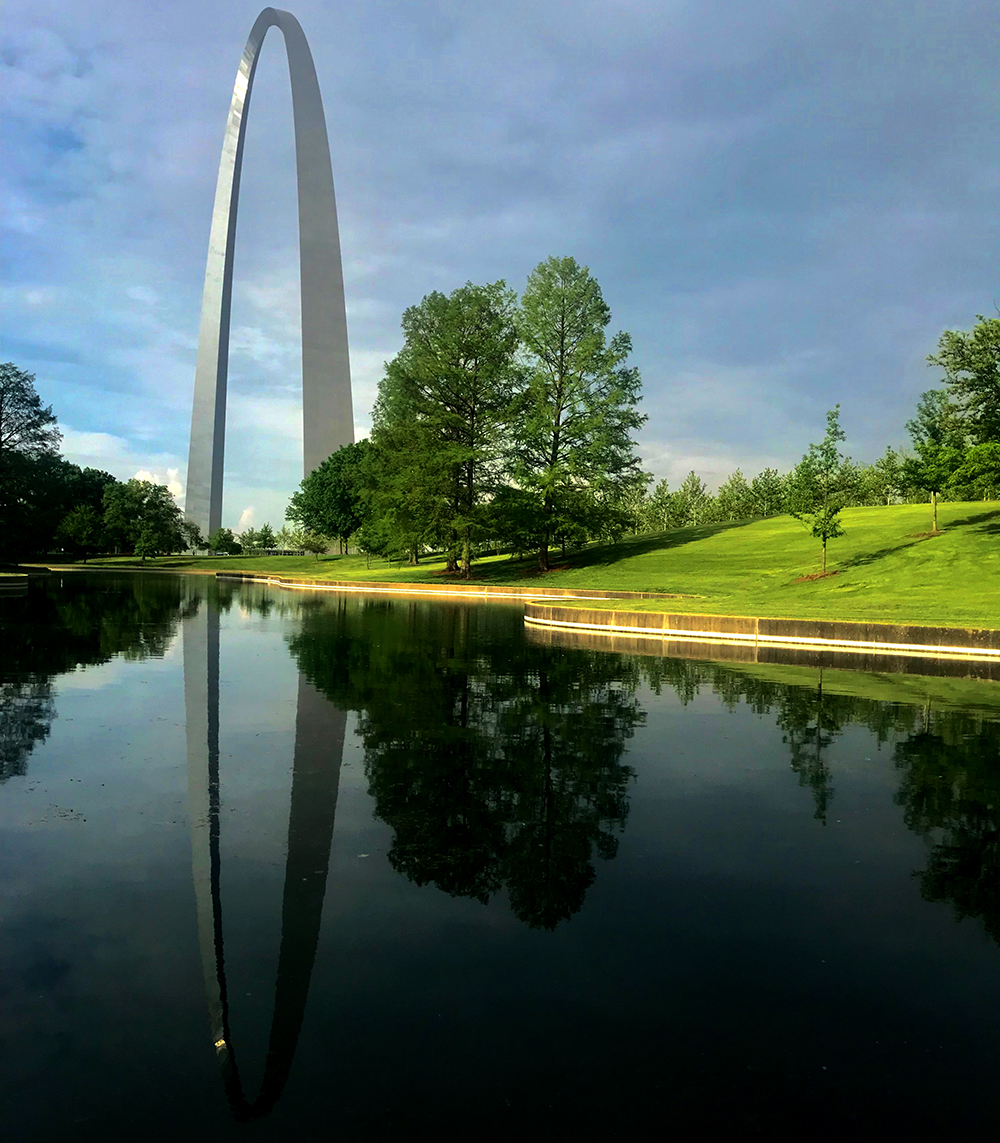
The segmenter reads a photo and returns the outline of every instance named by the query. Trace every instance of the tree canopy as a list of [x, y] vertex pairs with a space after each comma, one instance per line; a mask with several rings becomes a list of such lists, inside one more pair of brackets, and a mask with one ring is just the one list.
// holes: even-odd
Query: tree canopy
[[827, 430], [822, 442], [811, 445], [790, 479], [787, 497], [787, 506], [791, 514], [802, 522], [822, 544], [822, 572], [827, 571], [827, 546], [829, 541], [844, 534], [840, 519], [840, 512], [844, 505], [844, 473], [845, 459], [839, 450], [839, 444], [846, 439], [839, 422], [839, 403], [826, 414]]
[[527, 377], [516, 398], [513, 418], [515, 483], [535, 497], [540, 568], [549, 568], [548, 547], [560, 532], [582, 526], [593, 530], [608, 492], [619, 491], [624, 485], [645, 483], [632, 435], [647, 419], [637, 411], [641, 387], [638, 369], [625, 364], [632, 347], [628, 333], [620, 332], [607, 341], [605, 331], [612, 317], [595, 277], [571, 257], [550, 258], [538, 265], [529, 276], [517, 321], [527, 361]]
[[967, 433], [972, 444], [1000, 442], [1000, 317], [987, 318], [980, 314], [972, 331], [945, 330], [940, 337], [937, 353], [927, 356], [928, 363], [943, 369], [949, 394], [955, 405], [955, 415]]

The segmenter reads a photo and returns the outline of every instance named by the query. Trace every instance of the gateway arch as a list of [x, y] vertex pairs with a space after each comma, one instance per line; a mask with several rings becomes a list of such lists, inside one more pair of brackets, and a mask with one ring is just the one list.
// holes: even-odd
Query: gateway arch
[[206, 536], [222, 525], [222, 511], [226, 401], [232, 285], [238, 199], [247, 117], [257, 59], [267, 30], [274, 25], [284, 34], [291, 83], [296, 161], [300, 255], [304, 476], [310, 473], [336, 449], [353, 441], [353, 417], [343, 277], [330, 151], [320, 91], [312, 56], [300, 24], [291, 13], [268, 7], [262, 11], [252, 27], [237, 73], [223, 144], [211, 228], [201, 312], [187, 478], [186, 515]]

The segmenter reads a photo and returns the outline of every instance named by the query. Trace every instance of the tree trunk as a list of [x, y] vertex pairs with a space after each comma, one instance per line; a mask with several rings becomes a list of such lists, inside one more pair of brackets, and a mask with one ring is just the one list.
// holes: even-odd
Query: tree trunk
[[823, 541], [822, 570], [822, 572], [825, 573], [827, 564], [827, 543], [825, 539]]
[[462, 578], [467, 579], [471, 579], [471, 542], [470, 531], [467, 527], [463, 536], [462, 553]]
[[937, 494], [936, 490], [931, 492], [932, 505], [933, 532], [938, 532]]

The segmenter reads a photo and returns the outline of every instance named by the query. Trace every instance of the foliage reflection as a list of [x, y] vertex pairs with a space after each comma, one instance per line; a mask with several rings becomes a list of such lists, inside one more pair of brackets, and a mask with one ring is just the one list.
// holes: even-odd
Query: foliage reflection
[[506, 888], [514, 914], [531, 926], [551, 929], [578, 911], [595, 876], [594, 857], [613, 858], [628, 811], [628, 786], [634, 771], [622, 762], [627, 742], [645, 717], [635, 694], [640, 675], [635, 663], [594, 652], [569, 655], [530, 645], [514, 648], [491, 629], [491, 612], [472, 608], [374, 603], [356, 606], [342, 601], [304, 609], [302, 627], [289, 644], [303, 674], [336, 705], [358, 711], [367, 775], [377, 814], [395, 830], [389, 862], [419, 885], [432, 882], [446, 892], [484, 901]]
[[162, 656], [186, 608], [197, 604], [187, 599], [183, 580], [178, 577], [134, 576], [107, 576], [97, 579], [82, 576], [50, 577], [33, 582], [25, 594], [0, 598], [0, 626], [3, 654], [0, 681], [0, 781], [26, 773], [28, 757], [36, 745], [48, 738], [55, 712], [53, 679], [81, 667], [104, 664], [119, 654], [130, 661]]

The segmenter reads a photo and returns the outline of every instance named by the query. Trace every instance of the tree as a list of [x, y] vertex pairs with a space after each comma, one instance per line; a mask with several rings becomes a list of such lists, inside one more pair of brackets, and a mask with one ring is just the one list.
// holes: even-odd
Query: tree
[[[373, 441], [378, 449], [384, 484], [402, 491], [405, 484], [412, 507], [409, 526], [419, 525], [424, 538], [437, 537], [450, 551], [450, 567], [460, 559], [463, 577], [470, 577], [474, 544], [486, 536], [490, 501], [502, 482], [518, 334], [514, 322], [515, 296], [502, 281], [482, 286], [467, 283], [448, 296], [434, 292], [403, 313], [404, 347], [386, 367], [373, 417]], [[414, 536], [411, 549], [414, 560], [419, 540]]]
[[719, 512], [723, 520], [732, 521], [746, 519], [754, 514], [754, 498], [750, 487], [739, 468], [720, 487], [716, 498]]
[[573, 258], [550, 258], [530, 273], [519, 314], [519, 329], [529, 368], [514, 407], [514, 477], [517, 484], [535, 497], [540, 569], [549, 569], [548, 549], [554, 536], [568, 525], [584, 523], [595, 496], [608, 488], [646, 482], [631, 436], [647, 419], [637, 411], [641, 385], [638, 369], [624, 365], [632, 349], [629, 334], [620, 331], [607, 341], [604, 333], [612, 317], [595, 278]]
[[104, 486], [115, 481], [111, 475], [92, 469], [80, 469], [57, 454], [60, 435], [51, 407], [43, 407], [34, 387], [34, 377], [9, 362], [0, 364], [0, 558], [47, 552], [51, 547], [59, 524], [76, 506], [87, 505], [99, 512], [103, 512], [102, 497]]
[[768, 467], [755, 477], [751, 484], [751, 495], [753, 503], [754, 514], [766, 517], [778, 514], [783, 510], [784, 500], [786, 491], [785, 482], [776, 469]]
[[307, 530], [333, 537], [344, 545], [365, 520], [366, 504], [364, 497], [362, 471], [371, 443], [365, 440], [339, 448], [301, 482], [300, 487], [293, 495], [285, 518]]
[[905, 483], [901, 457], [889, 445], [883, 455], [872, 466], [874, 471], [873, 488], [880, 500], [884, 499], [887, 507], [896, 496], [901, 495]]
[[685, 478], [674, 497], [674, 503], [677, 521], [682, 526], [696, 526], [707, 521], [706, 518], [710, 513], [711, 498], [704, 483], [692, 469]]
[[187, 537], [182, 527], [183, 520], [180, 510], [166, 486], [135, 479], [107, 486], [104, 492], [104, 526], [108, 533], [120, 546], [130, 548], [144, 559], [149, 555], [163, 554], [184, 549], [187, 545]]
[[230, 555], [242, 554], [242, 547], [234, 535], [231, 529], [220, 527], [213, 531], [207, 539], [207, 545], [210, 551], [220, 552]]
[[82, 555], [85, 564], [88, 553], [98, 550], [104, 538], [103, 520], [90, 505], [81, 504], [69, 512], [62, 520], [56, 532], [56, 539]]
[[1000, 497], [1000, 442], [990, 442], [972, 446], [965, 454], [961, 463], [952, 474], [949, 480], [949, 486], [965, 489], [982, 498], [991, 500]]
[[957, 417], [963, 424], [973, 444], [1000, 443], [1000, 318], [987, 318], [977, 314], [977, 323], [971, 332], [946, 330], [941, 335], [937, 354], [929, 355], [927, 360], [930, 365], [942, 368], [945, 373], [945, 382], [955, 403]]
[[0, 477], [13, 454], [29, 459], [56, 455], [61, 435], [51, 406], [43, 407], [34, 386], [36, 376], [20, 369], [12, 362], [0, 363]]
[[320, 556], [328, 551], [330, 544], [329, 538], [325, 536], [313, 533], [307, 533], [302, 539], [301, 546], [305, 551], [313, 553], [318, 561]]
[[190, 520], [182, 519], [180, 526], [180, 530], [186, 541], [187, 545], [194, 551], [207, 550], [210, 546], [207, 540], [203, 537], [197, 524]]
[[656, 529], [666, 530], [674, 525], [674, 516], [675, 508], [673, 494], [670, 493], [668, 482], [664, 478], [655, 487], [650, 497], [649, 508], [650, 517]]
[[837, 445], [846, 438], [839, 424], [839, 403], [827, 415], [827, 432], [821, 444], [812, 444], [792, 475], [788, 493], [788, 505], [791, 515], [802, 522], [822, 544], [822, 572], [827, 572], [827, 542], [844, 534], [840, 521], [840, 512], [843, 505], [842, 474], [844, 459]]
[[964, 450], [965, 434], [957, 411], [944, 390], [931, 390], [922, 394], [918, 402], [916, 414], [906, 425], [914, 444], [916, 456], [907, 458], [903, 464], [904, 477], [910, 485], [930, 492], [932, 508], [932, 532], [938, 532], [937, 497], [949, 482], [962, 461]]
[[274, 549], [276, 542], [275, 534], [269, 523], [265, 523], [258, 532], [257, 537], [258, 545], [261, 549], [268, 550]]

